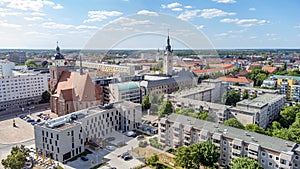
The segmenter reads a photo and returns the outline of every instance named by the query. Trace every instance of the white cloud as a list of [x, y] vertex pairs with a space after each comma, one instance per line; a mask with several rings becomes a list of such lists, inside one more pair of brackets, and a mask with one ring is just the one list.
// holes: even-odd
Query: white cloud
[[252, 8], [254, 7], [247, 9], [250, 11], [256, 11], [256, 8]]
[[228, 33], [219, 33], [221, 34], [216, 34], [213, 36], [218, 37], [223, 37], [228, 36]]
[[20, 12], [16, 12], [9, 10], [11, 9], [4, 8], [0, 8], [0, 15], [1, 17], [12, 16], [17, 16], [23, 14]]
[[197, 28], [195, 29], [202, 30], [204, 27], [204, 25], [200, 25], [195, 27]]
[[46, 22], [42, 24], [42, 27], [50, 29], [74, 29], [78, 30], [87, 29], [97, 29], [99, 28], [95, 26], [83, 25], [77, 25], [79, 26], [68, 24], [63, 24], [52, 22]]
[[296, 26], [293, 28], [297, 28], [300, 29], [300, 24]]
[[32, 21], [43, 20], [43, 18], [41, 17], [24, 17], [24, 19], [28, 21]]
[[236, 3], [236, 1], [234, 0], [211, 0], [218, 3]]
[[231, 12], [226, 12], [219, 9], [213, 8], [211, 9], [205, 9], [201, 10], [201, 14], [200, 16], [204, 17], [202, 18], [210, 19], [215, 17], [228, 16], [234, 15], [237, 13]]
[[175, 11], [182, 11], [184, 9], [180, 8], [173, 8], [170, 10]]
[[21, 27], [21, 25], [14, 24], [8, 23], [6, 22], [8, 21], [1, 21], [0, 19], [0, 27], [11, 28], [16, 28], [14, 29], [19, 28]]
[[183, 8], [190, 9], [193, 7], [191, 6], [186, 6]]
[[170, 4], [165, 5], [161, 5], [163, 9], [164, 8], [170, 8], [168, 9], [180, 7], [183, 5], [177, 2], [175, 2]]
[[152, 25], [153, 23], [149, 20], [138, 20], [130, 18], [121, 17], [121, 18], [115, 21], [111, 22], [112, 23], [117, 25], [118, 26], [129, 26], [144, 25]]
[[63, 9], [64, 7], [60, 4], [56, 4], [58, 5], [53, 6], [53, 9]]
[[188, 10], [184, 12], [179, 15], [178, 18], [184, 20], [189, 20], [197, 16], [200, 11], [201, 10]]
[[122, 12], [116, 11], [89, 11], [88, 14], [88, 19], [83, 21], [85, 22], [83, 23], [91, 22], [95, 22], [104, 20], [108, 18], [109, 17], [119, 16], [123, 14]]
[[236, 19], [238, 18], [233, 19], [229, 18], [225, 18], [225, 19], [220, 20], [220, 22], [227, 23], [234, 23], [240, 26], [246, 27], [250, 27], [254, 26], [258, 24], [261, 25], [263, 25], [270, 22], [266, 20], [250, 19]]
[[5, 4], [7, 8], [17, 9], [25, 11], [33, 11], [37, 12], [41, 10], [43, 7], [48, 6], [49, 6], [55, 9], [62, 9], [63, 7], [59, 4], [55, 4], [54, 2], [46, 0], [11, 0], [1, 0], [0, 3], [1, 4]]
[[159, 15], [155, 12], [153, 12], [146, 10], [140, 10], [142, 11], [138, 11], [137, 14], [142, 15], [154, 16], [158, 16]]
[[30, 13], [30, 15], [35, 16], [45, 16], [46, 14], [45, 13], [37, 12], [34, 12]]

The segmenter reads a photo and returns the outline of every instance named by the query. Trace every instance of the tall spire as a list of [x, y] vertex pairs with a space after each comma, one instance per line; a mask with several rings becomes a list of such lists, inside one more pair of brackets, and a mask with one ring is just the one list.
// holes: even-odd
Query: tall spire
[[56, 51], [58, 53], [60, 53], [60, 49], [58, 45], [58, 41], [57, 40], [57, 44]]
[[171, 49], [170, 41], [169, 34], [169, 30], [168, 28], [168, 33], [167, 42], [166, 51], [172, 52]]

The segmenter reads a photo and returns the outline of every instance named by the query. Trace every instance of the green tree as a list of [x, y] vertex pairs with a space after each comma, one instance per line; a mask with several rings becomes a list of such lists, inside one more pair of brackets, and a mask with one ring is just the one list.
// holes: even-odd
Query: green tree
[[25, 63], [26, 66], [27, 64], [27, 67], [32, 68], [38, 67], [34, 60], [32, 59], [28, 59]]
[[240, 101], [240, 93], [234, 90], [232, 90], [228, 92], [225, 92], [222, 99], [224, 104], [227, 105], [231, 105], [235, 106], [238, 101]]
[[186, 146], [181, 147], [176, 151], [175, 158], [176, 165], [180, 166], [184, 168], [193, 169], [199, 169], [201, 165], [207, 167], [213, 167], [216, 162], [218, 161], [219, 157], [219, 149], [214, 145], [210, 142], [200, 142], [202, 143], [197, 143], [190, 146], [184, 147]]
[[1, 160], [1, 164], [5, 167], [3, 168], [17, 169], [21, 169], [25, 166], [26, 158], [27, 154], [28, 156], [29, 151], [30, 150], [24, 147], [26, 146], [22, 145], [19, 148], [18, 146], [12, 147], [11, 153], [6, 157], [6, 159]]
[[192, 162], [193, 157], [191, 152], [191, 148], [188, 146], [183, 146], [176, 150], [174, 161], [175, 159], [175, 165], [185, 168], [190, 169], [194, 168], [193, 165], [193, 160]]
[[298, 112], [299, 114], [300, 110], [299, 106], [287, 106], [282, 110], [280, 112], [280, 117], [279, 121], [282, 127], [288, 128], [294, 121], [295, 123], [296, 116]]
[[158, 104], [158, 96], [154, 93], [153, 93], [149, 96], [149, 100], [151, 104]]
[[242, 123], [235, 118], [231, 118], [229, 119], [224, 121], [224, 125], [233, 127], [241, 129], [244, 129], [244, 127]]
[[256, 161], [252, 159], [248, 158], [236, 158], [238, 159], [234, 159], [233, 162], [232, 169], [263, 169], [263, 167]]
[[172, 103], [168, 100], [166, 101], [165, 101], [159, 106], [158, 111], [158, 115], [159, 117], [163, 117], [163, 116], [171, 114], [173, 112], [173, 108]]
[[260, 68], [262, 67], [255, 67], [255, 69], [254, 67], [250, 73], [248, 73], [248, 78], [254, 81], [254, 86], [261, 86], [261, 85], [266, 78], [267, 80], [268, 74], [268, 72], [266, 71], [264, 71]]
[[257, 94], [255, 92], [251, 97], [251, 99], [253, 99], [257, 98]]
[[247, 124], [244, 129], [250, 131], [259, 133], [264, 134], [265, 134], [265, 130], [264, 129], [260, 127], [255, 124]]
[[142, 101], [142, 107], [144, 110], [148, 110], [151, 106], [151, 104], [149, 100], [149, 96], [148, 95], [144, 96], [144, 97]]
[[147, 161], [147, 164], [152, 166], [156, 166], [158, 161], [159, 161], [159, 158], [157, 154], [154, 154], [154, 155], [150, 157]]
[[244, 90], [242, 94], [242, 99], [248, 99], [249, 97], [249, 95], [248, 90]]
[[41, 103], [49, 103], [51, 95], [49, 91], [44, 91], [42, 94], [42, 98], [40, 102]]

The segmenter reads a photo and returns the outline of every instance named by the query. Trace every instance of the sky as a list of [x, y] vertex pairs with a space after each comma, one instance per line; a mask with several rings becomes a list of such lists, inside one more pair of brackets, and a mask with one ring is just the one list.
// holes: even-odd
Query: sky
[[300, 48], [300, 19], [299, 14], [300, 0], [59, 0], [0, 0], [0, 49], [12, 48], [25, 49], [55, 49], [57, 40], [62, 49], [80, 49], [89, 48], [89, 44], [97, 44], [94, 48], [144, 48], [155, 49], [163, 47], [169, 30], [172, 45], [174, 49], [195, 48], [235, 49], [262, 48]]

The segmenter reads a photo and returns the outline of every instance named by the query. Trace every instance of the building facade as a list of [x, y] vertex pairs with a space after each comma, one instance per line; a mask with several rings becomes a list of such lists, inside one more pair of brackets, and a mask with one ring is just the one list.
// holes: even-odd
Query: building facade
[[42, 98], [42, 93], [46, 91], [48, 91], [48, 84], [47, 75], [43, 74], [39, 74], [35, 75], [16, 76], [4, 77], [0, 77], [0, 110], [5, 111], [9, 111], [12, 109], [17, 109], [23, 107], [25, 107], [31, 104], [37, 104]]
[[3, 76], [13, 76], [13, 72], [11, 71], [15, 68], [15, 64], [12, 62], [10, 62], [6, 60], [0, 60], [0, 77]]
[[[135, 71], [134, 66], [126, 66], [116, 65], [100, 63], [84, 62], [82, 62], [82, 66], [85, 67], [90, 68], [94, 68], [103, 71], [115, 73], [125, 73], [129, 75], [134, 75]], [[80, 66], [80, 62], [78, 61], [76, 61], [76, 65], [79, 66]]]
[[119, 83], [109, 84], [110, 98], [110, 102], [114, 102], [126, 100], [124, 101], [130, 101], [136, 103], [141, 103], [141, 101], [142, 97], [140, 88], [137, 83], [133, 82], [125, 82], [123, 83]]
[[27, 59], [26, 57], [26, 53], [24, 52], [9, 52], [9, 61], [17, 63], [25, 63]]
[[262, 165], [266, 169], [296, 169], [300, 167], [300, 149], [298, 144], [293, 142], [288, 141], [277, 138], [243, 130], [207, 121], [200, 120], [182, 115], [172, 114], [167, 117], [159, 119], [159, 135], [158, 139], [161, 144], [172, 147], [185, 146], [204, 141], [209, 141], [219, 148], [220, 152], [219, 164], [223, 167], [231, 166], [234, 159], [244, 157], [253, 159]]
[[[116, 131], [121, 132], [133, 130], [137, 128], [141, 123], [141, 117], [142, 113], [141, 106], [142, 105], [124, 101], [104, 106], [97, 106], [82, 110], [60, 117], [38, 124], [34, 126], [35, 141], [36, 149], [40, 155], [44, 154], [58, 161], [63, 162], [75, 156], [84, 152], [84, 145], [89, 141], [93, 141], [101, 144], [106, 138], [110, 137], [110, 134]], [[123, 142], [120, 139], [120, 145]]]
[[246, 99], [241, 101], [236, 104], [236, 107], [231, 107], [229, 108], [230, 112], [229, 118], [235, 118], [239, 120], [243, 125], [252, 124], [256, 124], [260, 127], [264, 128], [264, 129], [270, 124], [277, 118], [279, 117], [280, 110], [282, 109], [284, 105], [286, 100], [284, 95], [272, 94], [265, 94], [251, 100], [250, 99]]

